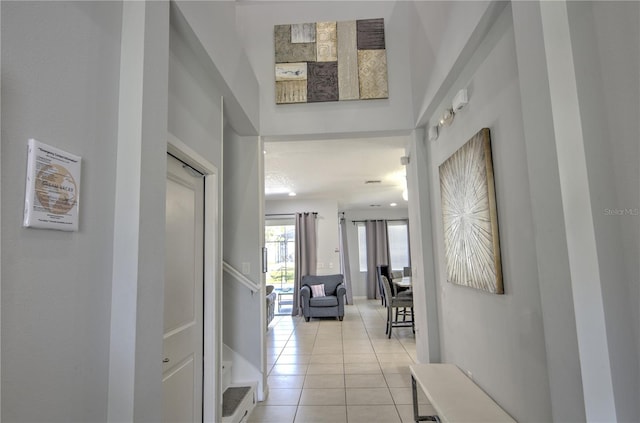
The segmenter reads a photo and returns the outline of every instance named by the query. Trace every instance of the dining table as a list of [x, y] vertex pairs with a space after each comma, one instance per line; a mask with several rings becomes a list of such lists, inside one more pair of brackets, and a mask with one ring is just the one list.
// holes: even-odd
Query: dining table
[[412, 286], [412, 277], [410, 276], [404, 276], [401, 278], [397, 278], [392, 280], [392, 283], [397, 287], [403, 289], [411, 288]]

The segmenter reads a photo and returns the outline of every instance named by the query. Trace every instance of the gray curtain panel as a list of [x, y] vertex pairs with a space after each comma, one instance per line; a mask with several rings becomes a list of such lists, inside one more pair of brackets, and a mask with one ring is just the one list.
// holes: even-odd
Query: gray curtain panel
[[353, 301], [351, 278], [347, 238], [346, 221], [345, 217], [340, 217], [340, 243], [341, 265], [341, 271], [344, 277], [344, 281], [346, 289], [346, 303], [352, 305]]
[[301, 287], [301, 280], [303, 275], [315, 275], [317, 263], [317, 240], [316, 221], [317, 213], [296, 213], [295, 226], [295, 260], [294, 283], [294, 292], [292, 310], [292, 316], [300, 315], [300, 303], [298, 293]]
[[379, 297], [379, 293], [377, 279], [377, 265], [389, 265], [390, 261], [388, 243], [387, 224], [387, 220], [366, 220], [365, 227], [367, 250], [367, 299], [375, 299]]

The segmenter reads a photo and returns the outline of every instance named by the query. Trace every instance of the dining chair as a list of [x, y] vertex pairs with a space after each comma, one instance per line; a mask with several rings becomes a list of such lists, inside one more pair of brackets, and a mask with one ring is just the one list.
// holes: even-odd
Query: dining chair
[[[411, 327], [414, 334], [415, 330], [413, 314], [413, 296], [398, 296], [394, 295], [387, 277], [382, 275], [381, 278], [383, 285], [383, 289], [385, 293], [387, 312], [387, 317], [386, 334], [388, 334], [388, 338], [391, 338], [392, 330], [393, 327]], [[410, 309], [411, 320], [407, 321], [406, 318], [409, 312], [403, 313], [401, 314], [400, 309]], [[404, 320], [398, 320], [401, 315]]]
[[384, 292], [381, 276], [385, 276], [388, 278], [390, 278], [388, 267], [387, 265], [378, 265], [377, 267], [376, 265], [377, 273], [378, 289], [380, 294], [381, 300], [381, 305], [384, 306], [386, 305], [385, 293]]

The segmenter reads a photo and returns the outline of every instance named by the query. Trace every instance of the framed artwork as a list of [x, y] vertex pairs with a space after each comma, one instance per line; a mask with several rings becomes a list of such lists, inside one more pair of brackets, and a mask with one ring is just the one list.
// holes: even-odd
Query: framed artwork
[[383, 18], [350, 21], [306, 23], [274, 26], [276, 104], [303, 103], [388, 98], [388, 85], [384, 22]]
[[449, 282], [482, 290], [496, 294], [504, 294], [502, 274], [494, 180], [491, 147], [490, 132], [488, 128], [483, 128], [439, 166], [440, 184], [447, 278]]

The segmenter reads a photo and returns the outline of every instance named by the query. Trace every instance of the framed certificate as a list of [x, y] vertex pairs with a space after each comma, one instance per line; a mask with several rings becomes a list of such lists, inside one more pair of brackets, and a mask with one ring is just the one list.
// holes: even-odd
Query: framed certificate
[[66, 152], [33, 139], [28, 140], [28, 156], [24, 216], [23, 226], [28, 227], [69, 231], [78, 231], [80, 181], [81, 175], [81, 157]]

